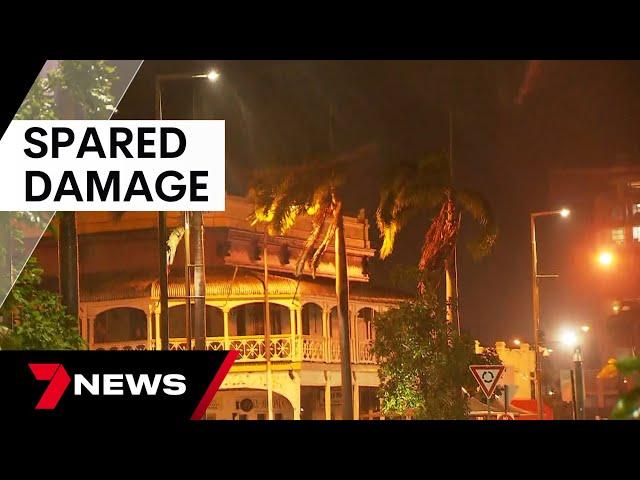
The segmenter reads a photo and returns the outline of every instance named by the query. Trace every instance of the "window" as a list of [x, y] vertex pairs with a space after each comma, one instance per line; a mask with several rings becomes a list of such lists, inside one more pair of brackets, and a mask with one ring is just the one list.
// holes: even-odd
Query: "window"
[[[233, 336], [241, 336], [264, 335], [264, 303], [254, 303], [241, 305], [232, 309], [230, 313], [230, 334]], [[290, 316], [289, 309], [281, 305], [269, 303], [269, 311], [271, 322], [271, 335], [290, 334]]]
[[624, 232], [624, 228], [615, 228], [611, 230], [611, 240], [616, 243], [620, 244], [624, 243], [625, 238]]
[[636, 242], [640, 242], [640, 226], [633, 226], [632, 232], [633, 240]]
[[[174, 306], [169, 308], [169, 334], [171, 338], [186, 338], [186, 319], [185, 304]], [[213, 337], [220, 337], [224, 335], [223, 316], [222, 310], [208, 305], [206, 305], [206, 336]], [[191, 318], [191, 334], [195, 335], [195, 305], [192, 301], [190, 310]]]
[[147, 339], [147, 318], [145, 312], [141, 310], [133, 308], [122, 307], [107, 310], [97, 315], [94, 324], [94, 341], [97, 343], [127, 341]]
[[306, 303], [302, 309], [302, 333], [305, 335], [309, 335], [322, 336], [322, 308], [316, 304], [312, 303]]

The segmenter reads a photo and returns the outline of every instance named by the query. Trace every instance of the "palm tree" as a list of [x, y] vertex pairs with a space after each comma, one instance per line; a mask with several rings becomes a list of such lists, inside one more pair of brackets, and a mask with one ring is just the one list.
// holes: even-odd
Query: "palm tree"
[[336, 279], [335, 283], [340, 334], [343, 407], [343, 419], [353, 419], [353, 398], [351, 365], [349, 323], [349, 290], [344, 225], [344, 211], [341, 190], [345, 183], [349, 166], [356, 160], [363, 158], [371, 151], [371, 147], [367, 146], [337, 157], [317, 159], [301, 166], [264, 170], [256, 173], [249, 193], [255, 204], [254, 212], [249, 218], [252, 225], [262, 221], [267, 224], [268, 235], [282, 235], [293, 226], [298, 216], [305, 215], [312, 219], [312, 228], [296, 264], [296, 276], [300, 276], [307, 264], [314, 278], [321, 259], [333, 240], [334, 243]]
[[[431, 154], [416, 162], [393, 166], [394, 170], [385, 186], [381, 190], [380, 202], [376, 213], [376, 221], [383, 243], [379, 253], [382, 260], [393, 252], [397, 233], [415, 217], [421, 214], [433, 215], [425, 234], [419, 264], [419, 272], [436, 271], [444, 267], [446, 284], [447, 317], [449, 321], [453, 321], [453, 307], [456, 295], [454, 284], [456, 286], [455, 247], [464, 212], [469, 215], [481, 226], [480, 235], [466, 245], [475, 259], [483, 257], [492, 249], [497, 237], [497, 231], [491, 208], [485, 198], [476, 191], [456, 186], [453, 181], [449, 156], [442, 154]], [[421, 277], [418, 287], [419, 291], [423, 291], [424, 285]]]

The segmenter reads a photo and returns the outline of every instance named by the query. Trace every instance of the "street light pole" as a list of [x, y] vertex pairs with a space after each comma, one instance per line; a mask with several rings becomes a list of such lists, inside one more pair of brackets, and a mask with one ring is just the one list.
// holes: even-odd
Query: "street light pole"
[[[167, 249], [167, 215], [165, 211], [158, 211], [158, 244], [159, 266], [159, 285], [160, 319], [159, 332], [155, 333], [161, 338], [161, 350], [169, 350], [169, 331], [168, 308], [168, 282]], [[155, 118], [162, 121], [162, 100], [161, 77], [156, 75], [155, 82]]]
[[544, 216], [559, 215], [565, 218], [569, 216], [570, 211], [565, 209], [551, 211], [535, 212], [530, 214], [530, 227], [532, 258], [532, 306], [533, 318], [534, 340], [534, 351], [535, 363], [534, 382], [537, 407], [539, 419], [543, 420], [544, 418], [541, 376], [542, 371], [540, 349], [540, 309], [539, 286], [539, 279], [542, 277], [548, 277], [548, 275], [538, 275], [537, 258], [536, 229], [535, 220], [539, 217]]
[[541, 374], [540, 343], [539, 293], [539, 289], [537, 267], [537, 252], [535, 222], [535, 214], [531, 214], [530, 219], [531, 242], [532, 254], [532, 305], [533, 317], [534, 339], [534, 349], [535, 367], [534, 378], [535, 394], [538, 414], [540, 421], [544, 419], [542, 395]]
[[[160, 330], [161, 350], [169, 350], [168, 286], [167, 243], [168, 236], [167, 227], [167, 213], [161, 210], [158, 214], [158, 234], [160, 309]], [[196, 241], [199, 251], [196, 252], [196, 261], [194, 265], [194, 273], [198, 270], [199, 281], [194, 282], [196, 291], [195, 307], [196, 319], [196, 348], [204, 350], [206, 333], [199, 331], [205, 328], [205, 320], [204, 291], [206, 283], [204, 279], [204, 256], [201, 250], [203, 243], [203, 236], [202, 213], [198, 212], [194, 216], [196, 231]], [[191, 350], [192, 343], [191, 320], [191, 300], [190, 259], [190, 231], [189, 212], [184, 212], [185, 224], [185, 329], [187, 350]], [[162, 100], [162, 82], [169, 81], [197, 79], [206, 79], [212, 82], [218, 81], [220, 74], [213, 70], [206, 74], [188, 74], [184, 73], [155, 75], [155, 118], [163, 121]]]
[[268, 420], [274, 420], [273, 403], [273, 386], [272, 379], [271, 356], [271, 323], [270, 316], [269, 293], [269, 281], [268, 258], [268, 230], [265, 224], [263, 250], [264, 281], [263, 283], [264, 291], [265, 315], [264, 313], [265, 323], [264, 327], [265, 341], [266, 378], [267, 388]]
[[577, 345], [574, 351], [573, 359], [575, 372], [575, 402], [576, 420], [585, 420], [585, 399], [584, 376], [582, 354], [582, 349], [581, 345]]

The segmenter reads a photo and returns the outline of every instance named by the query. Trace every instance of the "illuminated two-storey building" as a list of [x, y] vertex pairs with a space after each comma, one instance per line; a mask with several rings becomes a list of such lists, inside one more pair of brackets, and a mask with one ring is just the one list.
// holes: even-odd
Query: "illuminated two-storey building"
[[[271, 323], [271, 360], [275, 419], [320, 419], [341, 418], [340, 348], [335, 295], [333, 249], [328, 250], [314, 280], [308, 275], [294, 278], [295, 263], [311, 227], [309, 219], [301, 218], [285, 237], [268, 238], [269, 308]], [[259, 419], [267, 416], [263, 269], [262, 248], [263, 236], [262, 227], [250, 227], [246, 219], [253, 205], [241, 197], [227, 196], [226, 212], [205, 213], [206, 303], [206, 348], [214, 350], [230, 349], [239, 350], [239, 357], [207, 412], [208, 419]], [[119, 219], [109, 212], [77, 213], [79, 248], [81, 331], [91, 350], [140, 350], [159, 349], [159, 302], [157, 234], [157, 215], [152, 212], [127, 212]], [[374, 335], [372, 324], [373, 317], [399, 300], [400, 295], [371, 288], [368, 283], [368, 261], [374, 254], [369, 241], [367, 220], [345, 217], [345, 228], [350, 286], [350, 326], [355, 416], [366, 416], [378, 409], [375, 393], [378, 383], [377, 368], [370, 350]], [[176, 350], [186, 349], [184, 254], [180, 244], [169, 275], [169, 314], [170, 348]], [[54, 237], [44, 236], [34, 253], [49, 276], [47, 281], [55, 287], [57, 272], [57, 246]], [[169, 230], [182, 225], [182, 213], [174, 212], [168, 214]]]

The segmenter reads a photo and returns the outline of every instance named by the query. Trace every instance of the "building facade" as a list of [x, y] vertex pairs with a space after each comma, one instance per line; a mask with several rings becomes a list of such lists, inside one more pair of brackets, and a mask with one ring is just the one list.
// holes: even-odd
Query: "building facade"
[[[609, 359], [638, 354], [640, 347], [640, 224], [640, 167], [624, 161], [617, 166], [598, 168], [572, 168], [557, 170], [551, 175], [550, 195], [558, 204], [567, 205], [578, 212], [579, 227], [575, 246], [576, 258], [568, 280], [572, 282], [585, 299], [597, 305], [597, 313], [590, 335], [593, 339], [586, 338], [588, 354], [597, 353], [598, 359], [588, 362], [585, 371], [586, 411], [588, 417], [607, 417], [622, 392], [630, 389], [631, 382], [626, 379], [601, 379], [596, 376]], [[602, 252], [611, 253], [611, 265], [598, 265], [598, 255]], [[591, 261], [592, 269], [585, 269], [582, 265]]]
[[[295, 263], [311, 228], [310, 219], [301, 218], [284, 237], [268, 237], [267, 248], [272, 383], [275, 419], [339, 419], [341, 415], [341, 357], [335, 289], [334, 250], [329, 247], [313, 279], [307, 269], [301, 278], [294, 277]], [[213, 350], [239, 350], [239, 356], [207, 412], [209, 419], [261, 419], [267, 416], [265, 317], [262, 246], [264, 235], [262, 226], [251, 227], [247, 221], [253, 205], [242, 197], [226, 196], [226, 211], [205, 213], [206, 327], [206, 348]], [[127, 212], [119, 218], [108, 212], [77, 213], [80, 281], [80, 331], [92, 350], [151, 350], [160, 348], [159, 329], [160, 313], [158, 274], [157, 215], [152, 212]], [[354, 391], [355, 418], [370, 415], [379, 409], [375, 391], [379, 383], [375, 362], [370, 350], [375, 334], [372, 323], [375, 316], [399, 301], [400, 296], [372, 288], [368, 283], [368, 260], [375, 254], [370, 245], [367, 220], [345, 217], [345, 227], [349, 282], [351, 357]], [[169, 273], [169, 333], [171, 350], [187, 349], [185, 308], [184, 251], [180, 243]], [[54, 289], [57, 282], [57, 247], [55, 238], [48, 233], [40, 242], [34, 254], [47, 274], [46, 282]], [[168, 213], [169, 232], [182, 225], [182, 213]]]

